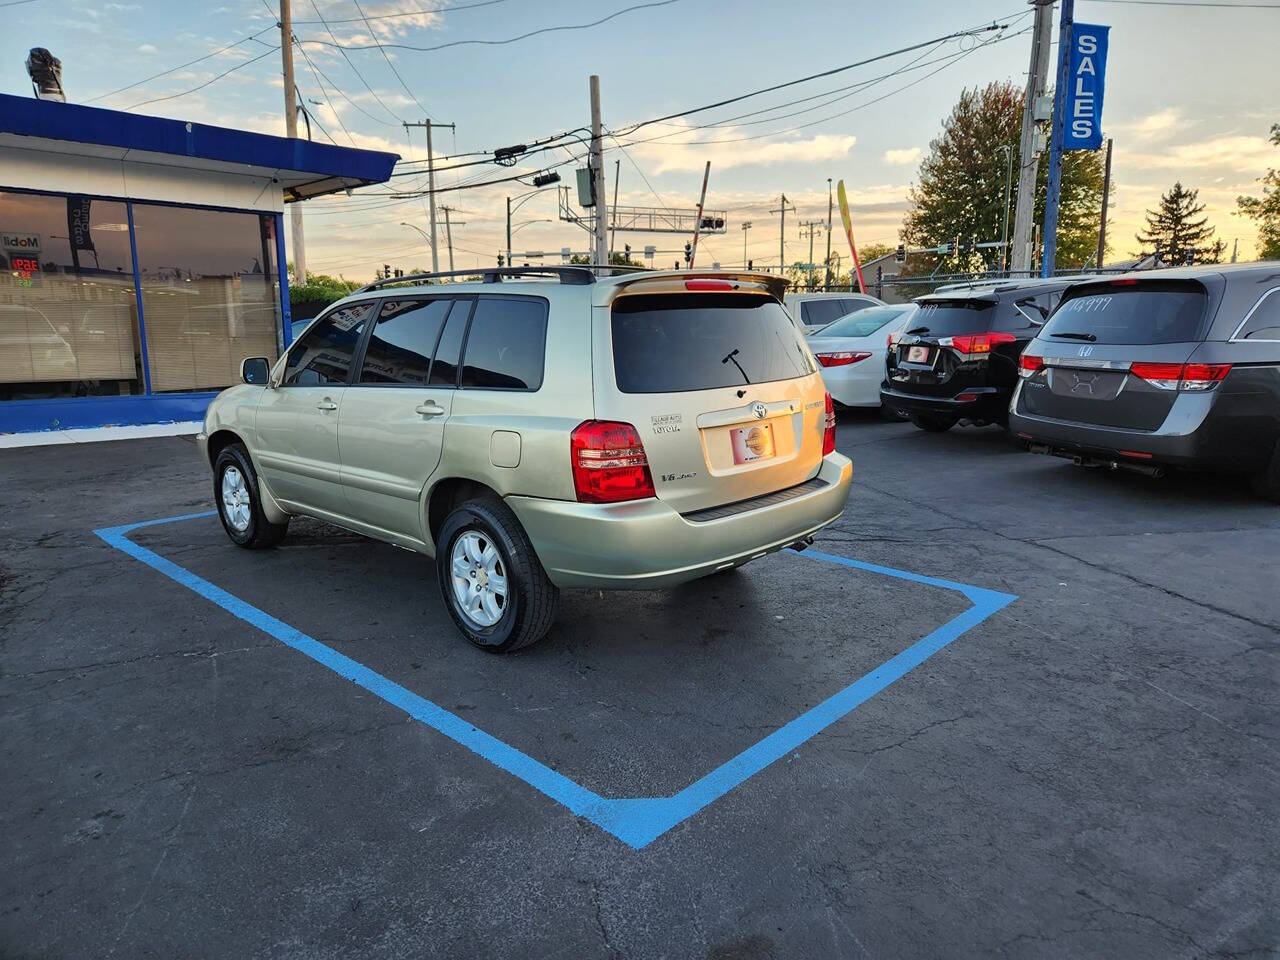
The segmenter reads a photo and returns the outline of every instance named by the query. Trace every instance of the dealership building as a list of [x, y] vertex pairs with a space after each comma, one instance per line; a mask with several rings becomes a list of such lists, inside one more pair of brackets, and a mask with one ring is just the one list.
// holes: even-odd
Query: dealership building
[[0, 433], [199, 420], [216, 392], [239, 380], [239, 363], [245, 356], [277, 357], [289, 342], [290, 319], [283, 223], [284, 204], [388, 180], [398, 156], [28, 97], [0, 96]]

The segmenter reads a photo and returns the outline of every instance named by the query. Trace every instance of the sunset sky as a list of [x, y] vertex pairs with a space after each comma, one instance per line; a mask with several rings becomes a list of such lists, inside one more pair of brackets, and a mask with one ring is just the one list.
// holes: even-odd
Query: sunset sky
[[[581, 26], [636, 5], [635, 0], [602, 3], [481, 0], [425, 0], [294, 0], [295, 34], [305, 42], [297, 59], [297, 83], [318, 123], [312, 135], [422, 159], [423, 133], [401, 125], [428, 115], [458, 128], [437, 134], [437, 154], [469, 153], [542, 138], [589, 124], [588, 74], [600, 74], [605, 126], [620, 131], [635, 122], [731, 97], [999, 19], [1018, 18], [1003, 32], [927, 48], [634, 134], [625, 153], [608, 142], [605, 161], [611, 193], [615, 159], [621, 159], [620, 204], [692, 208], [706, 160], [712, 163], [707, 206], [727, 210], [727, 235], [706, 238], [700, 263], [742, 264], [745, 220], [747, 253], [758, 265], [778, 262], [778, 195], [783, 192], [800, 208], [787, 222], [787, 260], [808, 259], [799, 221], [827, 218], [827, 177], [847, 181], [858, 242], [894, 243], [918, 164], [962, 89], [1002, 79], [1024, 84], [1030, 45], [1031, 8], [1014, 0], [988, 0], [962, 5], [925, 0], [878, 4], [652, 1], [596, 26], [545, 32], [509, 43], [496, 43], [548, 28]], [[1257, 191], [1256, 178], [1280, 161], [1266, 134], [1280, 118], [1280, 84], [1273, 73], [1280, 9], [1175, 8], [1111, 0], [1079, 0], [1077, 20], [1112, 25], [1103, 128], [1115, 141], [1112, 253], [1114, 259], [1132, 254], [1143, 211], [1177, 180], [1198, 189], [1219, 236], [1251, 258], [1255, 230], [1234, 213], [1236, 195]], [[23, 63], [29, 46], [48, 46], [64, 63], [64, 85], [72, 101], [267, 132], [283, 133], [282, 80], [273, 0], [192, 3], [34, 0], [5, 7], [7, 28], [0, 39], [0, 91], [30, 93]], [[366, 279], [383, 261], [407, 269], [431, 264], [421, 237], [401, 221], [427, 228], [424, 200], [386, 196], [387, 187], [306, 204], [309, 269]], [[447, 193], [439, 199], [456, 209], [455, 254], [459, 268], [489, 263], [505, 245], [505, 198], [531, 189], [512, 183]], [[555, 190], [520, 207], [515, 250], [585, 249], [589, 240], [581, 227], [558, 221]], [[514, 169], [486, 165], [440, 173], [438, 187], [500, 177], [571, 159], [566, 148]], [[626, 233], [616, 243], [675, 250], [685, 237]], [[229, 46], [229, 50], [110, 96], [104, 94]], [[426, 178], [405, 175], [392, 181], [395, 191], [419, 187]], [[376, 49], [373, 39], [437, 50]], [[838, 222], [832, 249], [848, 254]], [[814, 245], [820, 260], [826, 240], [820, 232]], [[557, 169], [572, 183], [573, 162]], [[232, 68], [235, 72], [176, 98]]]

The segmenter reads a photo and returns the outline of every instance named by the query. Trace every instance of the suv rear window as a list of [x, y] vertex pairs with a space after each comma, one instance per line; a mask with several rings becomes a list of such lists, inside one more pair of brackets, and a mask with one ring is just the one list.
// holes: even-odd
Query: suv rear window
[[1088, 340], [1102, 344], [1142, 345], [1185, 342], [1199, 340], [1207, 297], [1199, 284], [1163, 281], [1095, 288], [1064, 300], [1042, 329], [1041, 339]]
[[780, 303], [770, 297], [741, 294], [674, 294], [621, 297], [612, 308], [612, 328], [615, 374], [619, 389], [625, 393], [659, 393], [701, 390], [806, 377], [817, 370], [799, 334]]
[[987, 300], [971, 300], [947, 299], [936, 301], [920, 301], [918, 313], [913, 317], [908, 327], [908, 332], [916, 332], [932, 337], [940, 337], [985, 332], [991, 328], [996, 315], [996, 302]]

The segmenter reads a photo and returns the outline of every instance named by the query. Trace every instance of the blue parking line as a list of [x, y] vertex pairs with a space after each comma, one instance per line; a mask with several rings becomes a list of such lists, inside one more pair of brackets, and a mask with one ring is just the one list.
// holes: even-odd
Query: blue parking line
[[775, 762], [857, 708], [966, 632], [1018, 598], [1013, 595], [855, 560], [811, 549], [799, 556], [821, 559], [855, 569], [960, 592], [974, 605], [843, 689], [786, 724], [674, 795], [662, 797], [604, 798], [476, 726], [128, 538], [130, 532], [149, 527], [216, 516], [213, 510], [95, 530], [101, 539], [371, 693], [504, 770], [636, 849], [643, 847]]

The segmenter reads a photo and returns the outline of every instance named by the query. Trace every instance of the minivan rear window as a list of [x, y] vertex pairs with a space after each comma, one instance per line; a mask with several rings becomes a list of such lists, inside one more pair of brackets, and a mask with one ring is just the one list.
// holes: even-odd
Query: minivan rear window
[[920, 302], [918, 311], [907, 327], [907, 332], [932, 337], [941, 337], [985, 332], [991, 329], [996, 315], [996, 302], [988, 300], [964, 300], [948, 298], [944, 300]]
[[1102, 289], [1091, 288], [1063, 301], [1040, 332], [1040, 339], [1129, 345], [1138, 345], [1189, 342], [1200, 339], [1207, 298], [1204, 289], [1197, 284], [1171, 281], [1150, 281], [1129, 285], [1110, 285]]
[[659, 393], [693, 391], [799, 378], [817, 371], [814, 362], [782, 305], [770, 297], [745, 294], [702, 293], [620, 297], [612, 307], [612, 328], [615, 374], [619, 390], [625, 393]]

